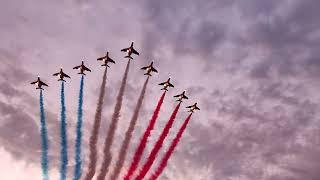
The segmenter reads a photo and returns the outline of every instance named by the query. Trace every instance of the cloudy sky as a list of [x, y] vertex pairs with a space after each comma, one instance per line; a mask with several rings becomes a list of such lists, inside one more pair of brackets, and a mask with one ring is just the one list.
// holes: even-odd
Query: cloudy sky
[[[319, 0], [246, 0], [242, 1], [230, 0], [161, 0], [140, 0], [136, 1], [120, 0], [32, 0], [25, 1], [11, 0], [0, 0], [0, 158], [0, 179], [11, 180], [41, 179], [40, 159], [39, 110], [39, 94], [30, 83], [38, 75], [51, 86], [45, 90], [45, 104], [50, 142], [50, 174], [53, 179], [58, 179], [59, 159], [59, 83], [51, 76], [62, 66], [72, 79], [66, 86], [66, 94], [70, 159], [69, 171], [72, 172], [74, 165], [73, 159], [77, 103], [80, 78], [72, 68], [83, 59], [93, 71], [85, 79], [83, 159], [87, 165], [88, 148], [87, 144], [92, 126], [103, 70], [95, 59], [107, 51], [117, 61], [108, 72], [107, 88], [103, 121], [101, 129], [99, 150], [103, 148], [102, 144], [110, 121], [121, 79], [126, 63], [120, 50], [134, 40], [136, 49], [142, 54], [131, 63], [122, 113], [113, 152], [117, 152], [145, 77], [139, 68], [154, 60], [159, 73], [150, 80], [145, 99], [126, 163], [132, 158], [132, 154], [161, 93], [157, 84], [171, 76], [176, 87], [168, 93], [157, 124], [147, 147], [149, 151], [167, 120], [175, 104], [172, 96], [186, 89], [190, 99], [184, 103], [184, 107], [198, 100], [201, 111], [195, 113], [180, 144], [160, 179], [169, 180], [318, 180], [320, 176], [320, 103], [320, 63], [319, 54], [320, 43]], [[182, 108], [165, 145], [165, 149], [188, 113]]]

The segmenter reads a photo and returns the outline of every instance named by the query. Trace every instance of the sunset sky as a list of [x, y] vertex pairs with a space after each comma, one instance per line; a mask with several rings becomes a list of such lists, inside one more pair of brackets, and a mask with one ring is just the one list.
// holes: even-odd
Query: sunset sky
[[159, 157], [164, 153], [184, 119], [189, 115], [184, 107], [197, 102], [201, 110], [194, 114], [182, 140], [159, 180], [318, 180], [320, 176], [320, 37], [320, 1], [312, 0], [178, 0], [34, 0], [0, 0], [0, 161], [0, 180], [38, 180], [42, 178], [40, 162], [41, 152], [39, 101], [39, 91], [29, 84], [38, 76], [50, 86], [44, 91], [49, 140], [50, 177], [54, 180], [59, 178], [60, 142], [59, 132], [60, 108], [60, 84], [52, 74], [58, 72], [61, 65], [72, 78], [66, 84], [66, 95], [70, 163], [68, 169], [71, 180], [74, 166], [74, 144], [76, 132], [77, 108], [80, 76], [72, 68], [84, 61], [92, 71], [85, 76], [84, 95], [83, 160], [85, 172], [89, 153], [88, 144], [93, 122], [103, 70], [96, 58], [104, 55], [107, 51], [116, 62], [108, 69], [106, 94], [99, 140], [100, 162], [102, 155], [103, 142], [107, 132], [121, 80], [127, 61], [120, 49], [128, 47], [133, 40], [136, 48], [140, 53], [131, 63], [120, 120], [113, 147], [113, 152], [117, 152], [126, 130], [145, 78], [140, 68], [149, 64], [152, 60], [159, 73], [152, 76], [149, 82], [146, 94], [125, 165], [123, 175], [132, 158], [133, 153], [161, 94], [159, 83], [171, 76], [175, 88], [169, 90], [161, 110], [158, 122], [151, 136], [143, 159], [145, 159], [169, 117], [176, 103], [172, 96], [187, 90], [188, 100], [184, 102]]

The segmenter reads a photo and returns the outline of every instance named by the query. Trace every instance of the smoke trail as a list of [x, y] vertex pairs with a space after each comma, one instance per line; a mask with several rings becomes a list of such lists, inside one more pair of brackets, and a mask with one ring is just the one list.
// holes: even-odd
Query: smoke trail
[[192, 112], [187, 118], [181, 127], [176, 136], [172, 142], [169, 148], [162, 159], [158, 167], [154, 173], [152, 175], [149, 180], [156, 180], [163, 171], [166, 166], [168, 161], [170, 157], [173, 153], [181, 138], [183, 133], [185, 130], [191, 118], [192, 114]]
[[153, 129], [157, 119], [159, 112], [165, 96], [166, 92], [167, 91], [164, 91], [159, 101], [151, 119], [147, 128], [143, 135], [143, 136], [137, 149], [135, 153], [129, 169], [127, 172], [126, 176], [123, 178], [126, 180], [130, 180], [130, 176], [134, 173], [137, 168], [142, 156], [144, 150], [146, 146], [148, 137], [150, 136], [151, 132]]
[[91, 134], [89, 146], [90, 146], [90, 160], [88, 168], [88, 171], [85, 177], [85, 180], [91, 180], [93, 177], [95, 173], [97, 162], [97, 144], [99, 132], [99, 130], [101, 122], [102, 107], [104, 102], [104, 98], [107, 75], [107, 68], [106, 66], [104, 73], [101, 86], [100, 89], [100, 93], [97, 105], [94, 122], [93, 128]]
[[158, 153], [161, 148], [164, 141], [169, 132], [169, 131], [172, 126], [179, 109], [181, 102], [176, 106], [169, 120], [165, 126], [162, 132], [152, 150], [146, 162], [143, 166], [138, 175], [136, 178], [136, 180], [140, 180], [144, 178], [144, 177], [147, 173], [151, 167], [156, 158], [157, 153]]
[[124, 93], [127, 77], [129, 69], [130, 61], [130, 59], [127, 64], [126, 69], [124, 74], [119, 92], [117, 98], [116, 103], [112, 117], [111, 123], [109, 127], [108, 133], [104, 143], [104, 153], [103, 162], [101, 167], [100, 172], [97, 178], [97, 180], [104, 180], [107, 173], [109, 169], [109, 166], [111, 162], [112, 158], [111, 152], [111, 148], [113, 141], [114, 136], [117, 126], [120, 116], [120, 112], [122, 104], [122, 101]]
[[78, 180], [81, 178], [82, 170], [81, 150], [82, 134], [82, 124], [83, 108], [82, 110], [83, 102], [83, 91], [84, 81], [84, 77], [82, 74], [80, 85], [79, 97], [78, 108], [78, 118], [76, 130], [77, 135], [76, 139], [75, 148], [75, 163], [74, 176], [73, 180]]
[[136, 106], [128, 128], [125, 135], [125, 138], [122, 143], [119, 153], [118, 157], [118, 161], [116, 163], [115, 168], [113, 172], [110, 177], [110, 180], [117, 180], [123, 166], [126, 156], [127, 152], [132, 136], [139, 114], [145, 94], [147, 86], [149, 79], [149, 77], [148, 77], [145, 82], [144, 84], [138, 100]]
[[61, 129], [60, 133], [61, 137], [61, 159], [60, 174], [60, 178], [61, 180], [65, 180], [66, 179], [67, 169], [68, 159], [67, 144], [67, 140], [66, 125], [67, 127], [66, 120], [66, 111], [65, 102], [64, 87], [64, 83], [62, 80], [61, 87]]
[[42, 90], [40, 90], [40, 115], [41, 131], [42, 149], [42, 154], [41, 163], [43, 176], [43, 180], [49, 180], [48, 171], [48, 163], [49, 165], [48, 158], [48, 139], [47, 134], [46, 121], [44, 109], [43, 96]]

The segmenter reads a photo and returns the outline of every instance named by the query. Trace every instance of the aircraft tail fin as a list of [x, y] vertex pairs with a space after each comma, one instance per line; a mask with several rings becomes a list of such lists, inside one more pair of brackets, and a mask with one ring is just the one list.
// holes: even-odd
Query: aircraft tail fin
[[149, 73], [145, 73], [144, 75], [151, 76], [153, 76]]
[[110, 67], [110, 66], [106, 64], [102, 64], [101, 66], [103, 66]]
[[130, 55], [126, 55], [128, 56], [125, 56], [125, 58], [133, 59]]

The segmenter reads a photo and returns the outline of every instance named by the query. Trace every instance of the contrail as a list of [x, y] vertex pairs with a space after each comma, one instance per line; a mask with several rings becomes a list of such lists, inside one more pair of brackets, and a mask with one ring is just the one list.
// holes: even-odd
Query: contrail
[[60, 178], [61, 180], [65, 180], [66, 179], [67, 169], [68, 159], [67, 144], [67, 140], [66, 125], [67, 127], [66, 120], [66, 113], [65, 100], [64, 87], [64, 83], [62, 80], [61, 87], [61, 129], [60, 133], [61, 137], [61, 159], [60, 174]]
[[130, 180], [130, 176], [134, 173], [137, 168], [142, 156], [144, 150], [146, 146], [148, 137], [150, 136], [151, 132], [153, 129], [157, 119], [158, 115], [160, 111], [161, 106], [164, 100], [165, 94], [166, 96], [166, 91], [164, 91], [160, 99], [159, 100], [156, 108], [151, 119], [147, 128], [143, 135], [139, 145], [135, 153], [129, 169], [127, 172], [126, 176], [123, 178], [126, 180]]
[[74, 176], [73, 180], [78, 180], [81, 178], [82, 170], [81, 150], [82, 134], [82, 124], [83, 108], [82, 110], [83, 104], [83, 91], [84, 81], [84, 77], [82, 74], [80, 85], [79, 97], [78, 108], [78, 118], [76, 130], [77, 135], [76, 139], [75, 148], [75, 163]]
[[132, 136], [139, 114], [145, 94], [147, 86], [149, 79], [149, 75], [145, 82], [142, 89], [138, 100], [132, 117], [128, 128], [125, 135], [125, 138], [122, 143], [119, 153], [118, 157], [118, 161], [116, 163], [115, 168], [113, 172], [110, 177], [110, 180], [117, 180], [122, 168], [126, 157], [127, 151], [128, 148], [131, 141]]
[[156, 158], [157, 155], [162, 146], [163, 143], [168, 134], [170, 129], [172, 126], [179, 109], [181, 102], [176, 106], [169, 120], [165, 126], [161, 134], [158, 139], [145, 163], [139, 173], [135, 180], [142, 180], [145, 176], [151, 167]]
[[168, 161], [170, 157], [173, 153], [181, 138], [183, 133], [185, 130], [191, 118], [192, 114], [192, 112], [187, 118], [176, 135], [176, 136], [172, 142], [169, 148], [162, 159], [158, 167], [154, 173], [151, 176], [149, 180], [156, 180], [163, 171], [166, 166]]
[[124, 93], [127, 77], [129, 69], [130, 61], [130, 59], [127, 64], [126, 69], [124, 74], [119, 92], [116, 100], [116, 104], [114, 110], [114, 114], [113, 112], [111, 123], [109, 127], [108, 133], [104, 143], [104, 153], [103, 162], [101, 167], [100, 172], [97, 178], [97, 180], [104, 180], [107, 173], [108, 173], [110, 162], [111, 164], [112, 157], [111, 152], [111, 148], [113, 141], [115, 133], [118, 123], [120, 116], [120, 112], [122, 105], [122, 101]]
[[41, 131], [42, 149], [42, 156], [41, 161], [43, 177], [43, 180], [49, 180], [48, 171], [48, 163], [49, 165], [48, 158], [48, 142], [47, 131], [45, 114], [44, 110], [43, 95], [42, 90], [40, 90], [40, 113]]
[[99, 130], [101, 122], [102, 109], [104, 101], [104, 97], [105, 91], [107, 75], [107, 68], [106, 66], [104, 73], [101, 86], [100, 89], [100, 93], [97, 105], [94, 122], [93, 128], [91, 134], [89, 145], [90, 149], [90, 160], [88, 168], [88, 171], [85, 177], [85, 180], [91, 180], [93, 177], [95, 173], [97, 162], [97, 144], [99, 132]]

